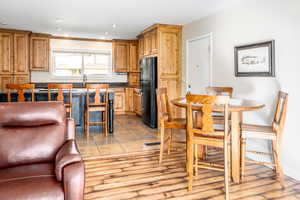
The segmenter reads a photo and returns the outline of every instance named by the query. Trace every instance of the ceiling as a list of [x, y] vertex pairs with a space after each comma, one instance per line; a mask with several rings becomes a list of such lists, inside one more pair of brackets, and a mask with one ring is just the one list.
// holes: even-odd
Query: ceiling
[[[114, 38], [123, 39], [132, 39], [145, 28], [155, 23], [172, 24], [176, 24], [183, 25], [193, 21], [212, 14], [231, 6], [241, 0], [104, 0], [12, 0], [0, 0], [0, 28], [8, 28], [26, 30], [42, 33], [48, 33], [61, 36], [86, 37], [104, 39], [110, 39]], [[115, 28], [112, 27], [115, 23]]]

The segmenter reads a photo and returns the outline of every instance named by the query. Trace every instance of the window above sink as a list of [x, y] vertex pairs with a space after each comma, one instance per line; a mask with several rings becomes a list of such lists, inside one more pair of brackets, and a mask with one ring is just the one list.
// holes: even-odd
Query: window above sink
[[52, 74], [55, 76], [73, 77], [72, 76], [76, 77], [85, 75], [89, 76], [98, 75], [108, 75], [112, 73], [112, 61], [111, 52], [87, 51], [63, 50], [54, 50], [52, 53], [53, 63]]

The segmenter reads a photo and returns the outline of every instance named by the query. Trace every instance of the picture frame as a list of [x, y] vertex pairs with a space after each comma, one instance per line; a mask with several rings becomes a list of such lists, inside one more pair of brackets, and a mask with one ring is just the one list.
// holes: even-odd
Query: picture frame
[[269, 41], [261, 42], [252, 44], [237, 46], [234, 47], [235, 74], [236, 77], [275, 77], [275, 43], [274, 39]]

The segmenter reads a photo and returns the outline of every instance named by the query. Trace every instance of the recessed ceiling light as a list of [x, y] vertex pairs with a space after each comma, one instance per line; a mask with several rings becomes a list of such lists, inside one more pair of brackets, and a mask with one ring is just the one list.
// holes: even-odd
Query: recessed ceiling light
[[116, 28], [116, 24], [113, 24], [112, 27], [115, 28]]
[[56, 18], [55, 22], [56, 20], [56, 23], [60, 23], [64, 21], [62, 20], [64, 19]]
[[62, 28], [58, 27], [55, 29], [58, 31], [62, 31]]

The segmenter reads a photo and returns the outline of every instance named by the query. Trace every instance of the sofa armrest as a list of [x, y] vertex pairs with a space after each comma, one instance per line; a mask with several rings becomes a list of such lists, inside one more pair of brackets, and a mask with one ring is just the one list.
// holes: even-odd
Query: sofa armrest
[[66, 134], [67, 138], [66, 139], [68, 140], [75, 139], [75, 123], [74, 119], [70, 118], [67, 118], [66, 120], [67, 130], [66, 128], [67, 133]]
[[71, 164], [78, 162], [81, 162], [82, 160], [81, 156], [77, 148], [76, 144], [74, 140], [67, 140], [64, 144], [60, 149], [56, 155], [55, 164], [55, 172], [57, 180], [60, 181], [62, 180], [63, 172], [64, 167]]
[[84, 169], [84, 164], [81, 160], [81, 162], [77, 162], [70, 165], [67, 165], [63, 170], [63, 183], [65, 196], [65, 200], [83, 200], [85, 180]]

